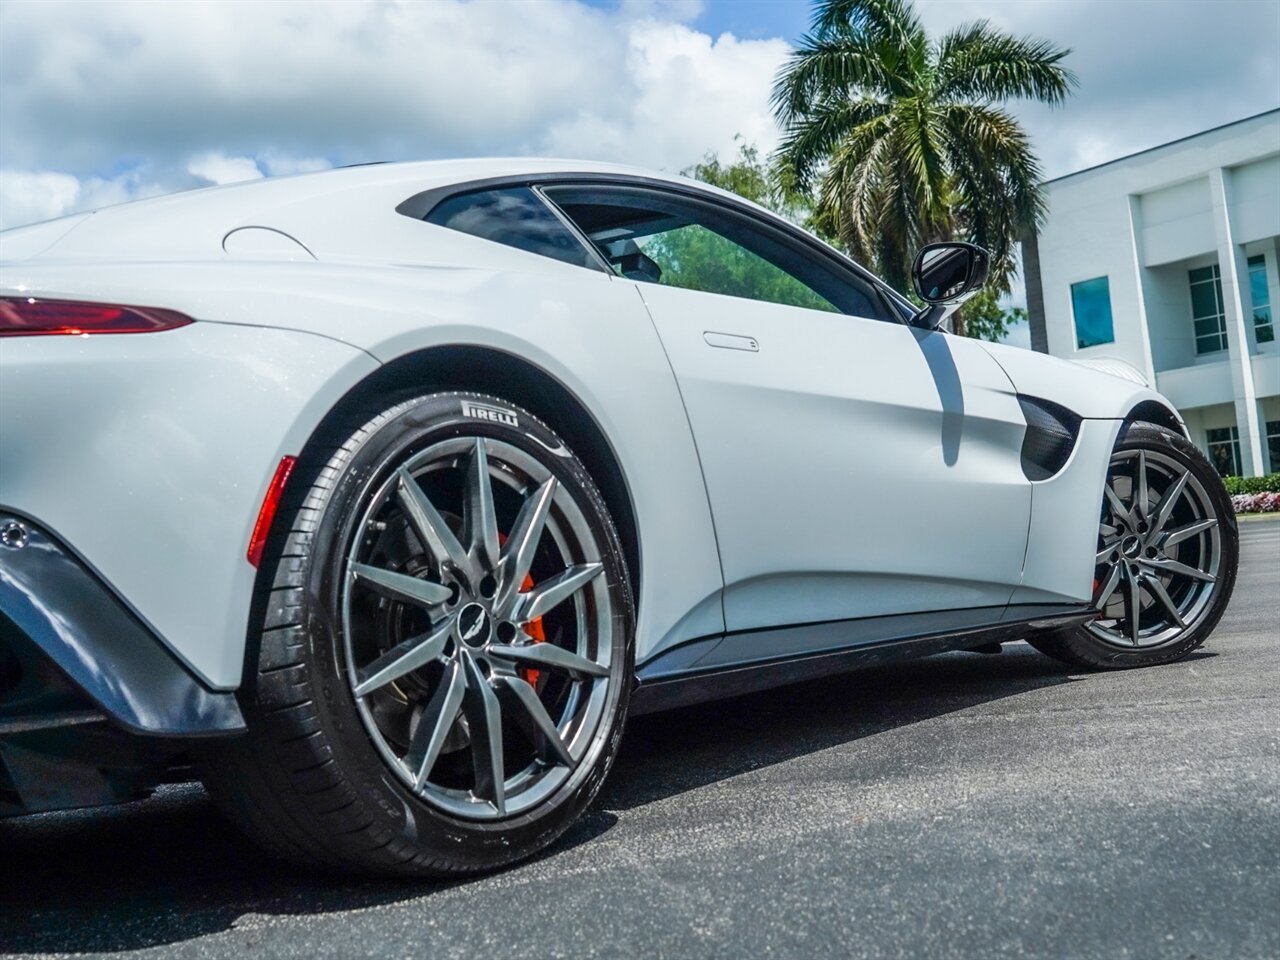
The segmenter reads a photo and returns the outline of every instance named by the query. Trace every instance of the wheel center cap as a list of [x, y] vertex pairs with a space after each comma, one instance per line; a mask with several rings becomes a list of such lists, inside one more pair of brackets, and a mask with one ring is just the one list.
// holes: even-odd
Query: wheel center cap
[[459, 638], [468, 645], [474, 647], [482, 647], [490, 640], [492, 629], [492, 621], [489, 613], [480, 603], [472, 602], [467, 604], [459, 611], [456, 628]]
[[1134, 558], [1141, 554], [1142, 547], [1142, 543], [1140, 538], [1136, 536], [1129, 536], [1122, 540], [1121, 549], [1125, 557]]

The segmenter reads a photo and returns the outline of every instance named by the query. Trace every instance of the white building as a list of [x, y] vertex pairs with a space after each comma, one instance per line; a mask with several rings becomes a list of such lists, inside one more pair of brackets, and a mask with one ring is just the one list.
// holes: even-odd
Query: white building
[[1280, 231], [1280, 110], [1274, 110], [1048, 182], [1044, 187], [1050, 213], [1038, 236], [1024, 241], [1024, 260], [1033, 348], [1068, 358], [1117, 357], [1134, 365], [1181, 410], [1194, 440], [1225, 474], [1250, 475], [1280, 471], [1280, 281], [1277, 271]]

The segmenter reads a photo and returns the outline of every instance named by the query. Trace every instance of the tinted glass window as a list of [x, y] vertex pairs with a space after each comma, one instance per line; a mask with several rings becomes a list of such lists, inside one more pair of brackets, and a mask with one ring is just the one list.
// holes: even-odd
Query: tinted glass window
[[1272, 342], [1275, 338], [1275, 334], [1270, 301], [1270, 293], [1267, 281], [1265, 256], [1259, 255], [1252, 257], [1247, 260], [1250, 293], [1252, 305], [1253, 320], [1255, 325], [1255, 336], [1258, 343]]
[[431, 223], [533, 253], [581, 266], [595, 266], [594, 262], [586, 248], [529, 187], [513, 187], [477, 192], [448, 198], [432, 209], [425, 219]]
[[647, 188], [601, 186], [549, 187], [545, 192], [592, 242], [619, 275], [635, 280], [724, 295], [878, 319], [891, 319], [883, 302], [868, 283], [805, 250], [793, 240], [750, 217], [714, 205]]
[[1242, 472], [1238, 428], [1230, 427], [1206, 430], [1207, 447], [1210, 459], [1221, 476], [1240, 476]]
[[1109, 295], [1109, 282], [1107, 276], [1071, 284], [1071, 294], [1078, 349], [1114, 342], [1113, 320]]
[[1196, 349], [1197, 354], [1225, 351], [1227, 347], [1225, 313], [1218, 264], [1188, 271]]

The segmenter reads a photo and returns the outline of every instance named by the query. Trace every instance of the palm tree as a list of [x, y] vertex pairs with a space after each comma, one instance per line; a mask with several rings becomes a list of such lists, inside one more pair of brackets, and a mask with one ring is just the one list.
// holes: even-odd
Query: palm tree
[[1070, 51], [1038, 39], [1013, 37], [981, 21], [961, 26], [936, 41], [927, 36], [909, 0], [823, 0], [816, 5], [811, 32], [803, 38], [774, 83], [773, 105], [784, 136], [776, 158], [782, 175], [816, 194], [816, 225], [839, 238], [856, 258], [875, 266], [890, 283], [904, 290], [914, 249], [924, 242], [963, 237], [992, 251], [995, 287], [1006, 291], [1014, 268], [1013, 249], [1020, 232], [1039, 223], [1044, 214], [1040, 167], [1022, 127], [1000, 104], [1023, 97], [1055, 105], [1063, 102], [1075, 84], [1075, 75], [1060, 64]]

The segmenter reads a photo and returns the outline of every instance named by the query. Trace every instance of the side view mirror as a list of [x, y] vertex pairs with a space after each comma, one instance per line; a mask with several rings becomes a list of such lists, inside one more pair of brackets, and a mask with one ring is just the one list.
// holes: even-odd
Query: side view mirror
[[912, 268], [912, 282], [917, 297], [928, 305], [912, 319], [912, 325], [931, 329], [936, 329], [948, 315], [981, 290], [987, 279], [990, 265], [990, 256], [987, 251], [973, 244], [962, 242], [945, 242], [925, 245], [918, 253]]

